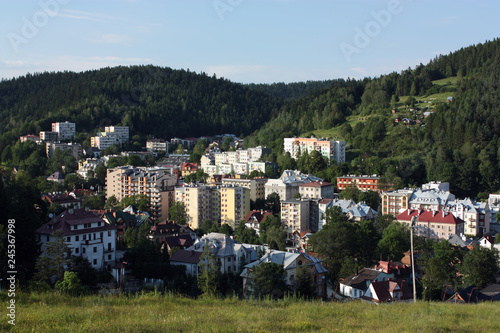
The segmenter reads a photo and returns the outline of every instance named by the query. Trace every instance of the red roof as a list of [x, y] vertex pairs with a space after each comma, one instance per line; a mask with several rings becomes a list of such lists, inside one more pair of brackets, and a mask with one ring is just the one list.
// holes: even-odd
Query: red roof
[[183, 163], [181, 169], [183, 171], [187, 169], [189, 169], [191, 171], [197, 171], [197, 163]]
[[418, 216], [418, 222], [443, 223], [452, 224], [463, 224], [464, 222], [463, 220], [454, 216], [451, 212], [434, 211], [426, 210], [428, 211], [420, 210], [408, 209], [396, 217], [396, 220], [401, 221], [411, 221], [412, 216]]
[[[62, 230], [65, 236], [72, 235], [83, 234], [93, 232], [98, 232], [110, 230], [114, 230], [114, 227], [107, 223], [99, 216], [92, 212], [81, 209], [75, 209], [73, 210], [66, 210], [53, 219], [49, 222], [38, 228], [37, 232], [41, 234], [46, 234], [50, 235], [57, 230]], [[73, 229], [72, 226], [76, 225], [97, 223], [95, 222], [101, 222], [101, 226], [97, 227]]]
[[252, 211], [251, 211], [245, 216], [244, 221], [248, 223], [253, 216], [254, 218], [253, 220], [259, 223], [263, 222], [267, 216], [272, 216], [272, 213], [268, 211], [254, 210]]

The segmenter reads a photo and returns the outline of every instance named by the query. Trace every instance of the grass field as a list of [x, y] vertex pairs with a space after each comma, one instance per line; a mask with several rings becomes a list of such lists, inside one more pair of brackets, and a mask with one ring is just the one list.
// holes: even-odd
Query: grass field
[[[150, 294], [119, 298], [115, 296], [104, 297], [94, 296], [71, 298], [49, 294], [21, 294], [16, 301], [16, 327], [9, 326], [5, 315], [6, 307], [2, 305], [0, 331], [27, 332], [319, 332], [500, 332], [500, 304], [486, 303], [475, 305], [432, 303], [420, 302], [416, 304], [384, 304], [379, 306], [360, 302], [340, 303], [322, 303], [318, 301], [311, 302], [288, 299], [280, 301], [241, 301], [235, 298], [222, 300], [207, 298], [195, 300], [169, 295]], [[2, 304], [8, 304], [4, 293], [0, 298]]]

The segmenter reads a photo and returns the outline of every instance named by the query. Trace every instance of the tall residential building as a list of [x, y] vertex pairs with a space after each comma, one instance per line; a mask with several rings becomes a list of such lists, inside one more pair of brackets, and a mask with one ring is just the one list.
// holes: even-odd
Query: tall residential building
[[166, 170], [161, 168], [138, 168], [130, 166], [125, 166], [107, 170], [106, 187], [107, 185], [107, 198], [115, 196], [118, 201], [126, 197], [143, 194], [149, 197], [151, 202], [150, 213], [155, 218], [167, 219], [169, 217], [168, 213], [169, 203], [175, 185], [177, 181], [177, 177]]
[[243, 179], [225, 178], [221, 178], [222, 185], [238, 186], [246, 188], [250, 190], [250, 199], [254, 202], [259, 199], [265, 199], [265, 185], [268, 179], [266, 178]]
[[306, 231], [310, 229], [310, 200], [293, 199], [289, 199], [281, 202], [281, 220], [284, 227], [287, 232], [288, 238], [290, 239], [295, 231], [300, 232]]
[[191, 184], [175, 188], [175, 201], [184, 203], [188, 217], [188, 223], [191, 228], [195, 229], [201, 227], [204, 221], [208, 220], [220, 224], [226, 223], [235, 228], [239, 222], [243, 220], [250, 210], [250, 190], [239, 186], [214, 186], [195, 184]]
[[185, 207], [188, 218], [188, 224], [193, 230], [201, 227], [204, 221], [208, 220], [213, 222], [220, 223], [221, 219], [220, 189], [216, 186], [201, 185], [195, 184], [191, 184], [175, 188], [175, 201], [183, 203]]
[[284, 138], [284, 151], [289, 152], [292, 158], [297, 159], [300, 153], [307, 152], [308, 154], [313, 151], [317, 151], [321, 153], [321, 155], [325, 157], [329, 160], [334, 160], [338, 163], [345, 162], [345, 141], [330, 141], [325, 139], [307, 138]]
[[110, 271], [115, 263], [116, 239], [116, 232], [114, 227], [107, 223], [100, 217], [92, 212], [82, 209], [74, 209], [70, 208], [39, 228], [37, 231], [41, 245], [42, 255], [47, 248], [48, 243], [55, 240], [54, 232], [59, 229], [63, 234], [65, 242], [69, 246], [72, 255], [82, 257], [88, 259], [93, 268], [99, 270], [106, 269]]
[[52, 132], [57, 132], [58, 136], [58, 140], [68, 140], [75, 139], [76, 135], [76, 127], [75, 123], [71, 123], [71, 122], [66, 121], [64, 122], [60, 122], [52, 123]]
[[250, 191], [248, 188], [228, 186], [222, 186], [220, 190], [221, 196], [220, 195], [221, 215], [221, 224], [225, 223], [230, 225], [234, 230], [238, 226], [239, 222], [244, 220], [245, 216], [250, 212]]

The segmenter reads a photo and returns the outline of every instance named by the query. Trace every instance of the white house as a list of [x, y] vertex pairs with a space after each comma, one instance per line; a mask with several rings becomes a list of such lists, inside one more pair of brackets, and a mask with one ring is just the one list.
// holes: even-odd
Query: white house
[[67, 209], [49, 222], [40, 227], [37, 231], [41, 244], [42, 255], [46, 249], [49, 242], [54, 241], [55, 237], [53, 233], [58, 230], [62, 231], [66, 242], [71, 250], [71, 254], [77, 256], [81, 256], [88, 259], [93, 268], [100, 270], [103, 269], [110, 271], [115, 262], [116, 240], [116, 232], [114, 227], [107, 223], [100, 217], [94, 213], [84, 209]]

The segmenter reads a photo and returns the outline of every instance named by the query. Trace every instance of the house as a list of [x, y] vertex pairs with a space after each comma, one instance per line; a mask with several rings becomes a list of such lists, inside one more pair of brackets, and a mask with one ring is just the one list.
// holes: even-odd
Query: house
[[298, 232], [300, 231], [294, 231], [291, 237], [290, 241], [292, 242], [293, 246], [294, 249], [298, 249], [301, 251], [303, 251], [307, 249], [307, 243], [311, 235], [313, 234], [311, 230], [309, 228], [309, 230]]
[[450, 212], [455, 216], [460, 218], [465, 222], [464, 229], [464, 234], [475, 236], [478, 236], [490, 232], [490, 221], [491, 211], [488, 204], [489, 203], [472, 201], [469, 197], [463, 200], [448, 201], [443, 209], [445, 211]]
[[484, 293], [479, 290], [474, 284], [468, 287], [458, 291], [446, 301], [452, 303], [478, 303], [488, 301], [500, 301], [500, 294], [495, 294], [491, 296]]
[[189, 163], [183, 163], [181, 167], [181, 176], [184, 177], [185, 177], [196, 172], [198, 169], [197, 163], [191, 163], [187, 162]]
[[58, 192], [54, 192], [44, 195], [43, 195], [41, 199], [45, 201], [51, 206], [56, 204], [60, 206], [65, 209], [72, 208], [78, 209], [81, 208], [81, 200], [77, 199], [76, 196], [70, 195], [72, 194]]
[[394, 274], [390, 274], [379, 270], [368, 268], [364, 268], [349, 276], [340, 282], [340, 293], [347, 297], [354, 298], [358, 299], [362, 297], [368, 289], [370, 285], [373, 281], [385, 281], [390, 278], [394, 278]]
[[65, 178], [63, 174], [57, 171], [47, 177], [47, 180], [50, 181], [56, 182], [60, 184], [63, 184]]
[[42, 254], [46, 250], [49, 243], [55, 239], [53, 234], [57, 230], [61, 230], [67, 244], [71, 250], [71, 255], [80, 256], [88, 259], [93, 268], [100, 270], [105, 269], [110, 271], [115, 262], [116, 240], [116, 232], [113, 226], [105, 222], [102, 218], [90, 211], [83, 209], [75, 209], [71, 208], [66, 210], [36, 230], [40, 241]]
[[328, 209], [332, 207], [337, 206], [341, 208], [342, 212], [346, 214], [349, 218], [355, 221], [368, 220], [374, 220], [377, 212], [363, 202], [355, 203], [352, 199], [347, 200], [343, 199], [321, 199], [318, 204], [318, 208], [319, 212], [317, 216], [318, 220], [317, 226], [319, 231], [326, 223], [326, 219], [325, 214]]
[[118, 242], [123, 241], [123, 237], [127, 228], [132, 227], [138, 230], [143, 223], [149, 223], [149, 215], [132, 214], [126, 211], [116, 211], [112, 212], [106, 212], [101, 215], [102, 219], [114, 227], [116, 231], [116, 238]]
[[366, 292], [361, 298], [362, 300], [375, 303], [376, 304], [394, 302], [408, 302], [412, 301], [413, 297], [412, 293], [405, 280], [399, 279], [391, 279], [383, 281], [373, 281]]
[[323, 267], [321, 260], [309, 254], [298, 252], [288, 252], [271, 250], [259, 259], [252, 262], [246, 265], [240, 275], [243, 279], [243, 288], [250, 291], [249, 282], [252, 278], [252, 272], [255, 267], [263, 263], [274, 263], [283, 266], [286, 275], [285, 278], [286, 285], [292, 286], [299, 269], [305, 266], [308, 269], [313, 281], [313, 287], [318, 298], [324, 298], [326, 295], [326, 277], [327, 269]]
[[184, 225], [179, 225], [174, 222], [166, 220], [162, 222], [158, 223], [151, 227], [151, 231], [150, 238], [156, 242], [161, 242], [164, 237], [171, 236], [189, 235], [193, 242], [196, 238], [196, 232], [188, 226]]
[[199, 271], [199, 265], [203, 252], [191, 250], [181, 250], [183, 249], [177, 251], [171, 256], [170, 260], [170, 264], [174, 266], [184, 266], [186, 269], [186, 274], [193, 276], [198, 277]]
[[257, 258], [255, 247], [250, 247], [233, 240], [232, 237], [219, 233], [209, 233], [196, 241], [195, 244], [185, 249], [187, 251], [193, 251], [203, 253], [205, 246], [209, 246], [210, 249], [215, 256], [217, 265], [221, 273], [239, 273], [244, 265], [249, 263]]
[[246, 215], [244, 219], [246, 228], [247, 227], [253, 229], [256, 231], [257, 235], [259, 235], [260, 231], [260, 223], [262, 223], [268, 216], [272, 217], [272, 212], [261, 210], [252, 210]]

